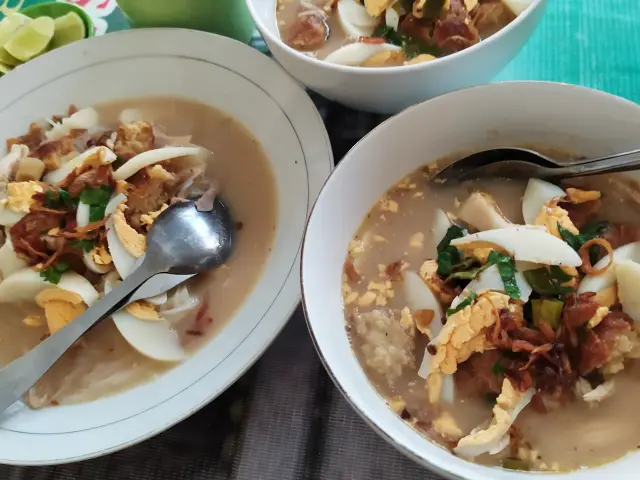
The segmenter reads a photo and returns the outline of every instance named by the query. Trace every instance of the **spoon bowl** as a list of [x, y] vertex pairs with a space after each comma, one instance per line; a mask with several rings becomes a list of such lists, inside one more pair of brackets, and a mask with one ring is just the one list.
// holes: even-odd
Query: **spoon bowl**
[[54, 364], [63, 354], [91, 328], [126, 305], [143, 284], [157, 276], [171, 274], [179, 276], [197, 274], [218, 266], [228, 259], [233, 249], [234, 226], [228, 210], [222, 201], [216, 199], [203, 209], [198, 201], [187, 201], [174, 204], [165, 210], [154, 222], [147, 237], [147, 250], [139, 266], [135, 269], [98, 302], [56, 333], [43, 341], [27, 353], [0, 369], [0, 413], [7, 409], [22, 397]]

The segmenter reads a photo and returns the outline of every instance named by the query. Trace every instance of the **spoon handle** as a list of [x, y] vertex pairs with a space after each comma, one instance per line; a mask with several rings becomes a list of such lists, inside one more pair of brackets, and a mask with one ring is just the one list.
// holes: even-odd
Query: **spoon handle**
[[123, 306], [127, 301], [142, 284], [157, 272], [148, 269], [143, 263], [102, 299], [59, 331], [49, 337], [25, 354], [4, 367], [0, 369], [0, 413], [5, 410], [21, 398], [55, 363], [78, 339], [103, 318], [109, 316]]
[[586, 163], [568, 166], [555, 169], [550, 173], [559, 178], [568, 178], [593, 175], [607, 173], [621, 172], [640, 169], [640, 150], [636, 150], [627, 153], [614, 155]]

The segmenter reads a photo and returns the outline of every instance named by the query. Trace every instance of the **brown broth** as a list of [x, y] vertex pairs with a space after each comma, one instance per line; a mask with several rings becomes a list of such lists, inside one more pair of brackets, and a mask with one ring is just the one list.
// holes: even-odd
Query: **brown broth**
[[[192, 142], [205, 147], [215, 153], [205, 173], [221, 185], [221, 194], [239, 225], [234, 254], [225, 266], [190, 283], [189, 288], [201, 296], [213, 321], [203, 336], [188, 334], [195, 321], [195, 314], [188, 314], [176, 327], [187, 351], [192, 352], [203, 345], [226, 325], [251, 291], [262, 271], [272, 247], [277, 218], [277, 193], [273, 173], [262, 147], [249, 131], [237, 121], [213, 107], [175, 97], [160, 97], [119, 101], [97, 106], [102, 126], [117, 126], [119, 113], [126, 108], [140, 109], [143, 117], [171, 136], [192, 135]], [[89, 332], [81, 339], [79, 346], [72, 349], [43, 377], [28, 398], [33, 407], [90, 401], [103, 396], [113, 394], [147, 381], [171, 368], [171, 364], [151, 360], [134, 350], [124, 339], [111, 321], [105, 321]], [[38, 313], [36, 305], [2, 305], [4, 313], [0, 328], [0, 365], [8, 363], [35, 346], [48, 331], [46, 327], [27, 327], [22, 321], [28, 313]]]
[[[504, 215], [514, 223], [523, 223], [521, 208], [526, 181], [496, 179], [468, 182], [454, 186], [438, 186], [429, 183], [427, 170], [420, 168], [390, 189], [372, 208], [355, 235], [349, 254], [361, 277], [348, 278], [349, 267], [345, 268], [343, 297], [347, 329], [354, 352], [367, 376], [380, 394], [392, 407], [399, 396], [405, 403], [396, 412], [427, 437], [448, 449], [453, 445], [432, 429], [432, 421], [446, 411], [453, 416], [465, 436], [478, 425], [485, 426], [492, 418], [492, 405], [477, 396], [458, 392], [452, 404], [429, 405], [426, 381], [417, 375], [427, 339], [419, 334], [413, 339], [399, 326], [400, 310], [407, 305], [400, 282], [386, 283], [393, 294], [380, 295], [377, 285], [386, 284], [385, 267], [398, 261], [403, 262], [406, 270], [418, 271], [425, 260], [436, 258], [436, 248], [430, 230], [437, 207], [456, 214], [461, 202], [473, 191], [486, 192], [493, 196]], [[628, 360], [626, 369], [615, 377], [615, 393], [594, 407], [585, 402], [577, 401], [546, 414], [539, 413], [529, 405], [514, 422], [532, 448], [528, 453], [537, 457], [533, 463], [539, 469], [573, 470], [585, 466], [595, 466], [618, 458], [640, 446], [640, 422], [634, 422], [634, 402], [640, 389], [640, 366], [633, 360]], [[407, 363], [398, 377], [392, 379], [373, 367], [371, 350], [366, 348], [367, 334], [358, 329], [359, 315], [386, 308], [394, 318], [383, 334], [383, 341], [405, 350], [412, 360]], [[581, 183], [603, 191], [603, 219], [639, 225], [640, 217], [636, 203], [621, 195], [617, 178], [610, 177], [593, 177]], [[479, 463], [498, 466], [508, 453], [492, 456], [484, 455], [474, 459]], [[374, 290], [379, 295], [371, 305], [362, 306], [357, 303], [366, 292]], [[456, 373], [456, 382], [460, 384], [460, 377]], [[363, 252], [357, 249], [364, 244]], [[393, 359], [396, 365], [400, 356]]]

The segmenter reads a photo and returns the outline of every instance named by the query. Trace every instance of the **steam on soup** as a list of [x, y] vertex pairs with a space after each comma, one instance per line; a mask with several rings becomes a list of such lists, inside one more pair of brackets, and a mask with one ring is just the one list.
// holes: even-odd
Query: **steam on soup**
[[222, 195], [237, 222], [236, 248], [227, 265], [193, 279], [161, 295], [131, 303], [87, 333], [29, 392], [26, 401], [32, 407], [87, 401], [122, 390], [151, 379], [181, 361], [223, 327], [253, 287], [265, 263], [271, 247], [276, 219], [276, 192], [271, 168], [257, 140], [239, 123], [212, 107], [181, 99], [160, 97], [116, 102], [79, 110], [71, 106], [67, 115], [32, 124], [26, 135], [7, 140], [7, 155], [0, 160], [0, 220], [4, 233], [0, 250], [0, 302], [4, 311], [0, 327], [0, 365], [10, 362], [62, 328], [97, 301], [132, 271], [146, 248], [146, 236], [154, 221], [170, 204], [202, 195]]
[[414, 0], [278, 0], [277, 7], [278, 28], [282, 39], [290, 47], [330, 63], [353, 66], [374, 67], [396, 66], [426, 62], [461, 51], [478, 43], [506, 26], [528, 7], [530, 0]]
[[348, 333], [358, 359], [377, 390], [406, 422], [456, 455], [485, 464], [525, 470], [566, 470], [596, 465], [618, 458], [640, 444], [640, 429], [633, 414], [640, 389], [639, 340], [640, 305], [635, 287], [640, 281], [640, 226], [633, 198], [638, 188], [617, 177], [590, 180], [591, 184], [555, 185], [535, 179], [525, 182], [502, 179], [480, 180], [459, 185], [436, 185], [428, 181], [429, 171], [420, 169], [389, 190], [370, 211], [350, 245], [343, 276], [343, 298]]

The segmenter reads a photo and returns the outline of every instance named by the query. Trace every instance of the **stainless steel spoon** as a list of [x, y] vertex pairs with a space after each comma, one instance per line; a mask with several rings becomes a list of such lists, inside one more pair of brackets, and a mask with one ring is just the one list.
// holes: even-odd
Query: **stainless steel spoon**
[[216, 200], [210, 210], [200, 211], [193, 201], [177, 203], [165, 210], [154, 222], [147, 237], [147, 251], [141, 265], [101, 300], [58, 332], [45, 340], [28, 352], [0, 370], [0, 413], [20, 399], [54, 364], [82, 335], [99, 322], [124, 306], [141, 286], [153, 277], [168, 274], [179, 276], [197, 274], [223, 264], [229, 257], [234, 246], [235, 228], [228, 210], [220, 200]]
[[439, 182], [461, 181], [475, 178], [490, 177], [526, 178], [532, 177], [551, 180], [625, 171], [640, 169], [640, 150], [636, 150], [594, 159], [584, 159], [573, 161], [569, 164], [561, 162], [532, 150], [520, 148], [497, 148], [474, 153], [457, 161], [437, 172], [433, 180]]

